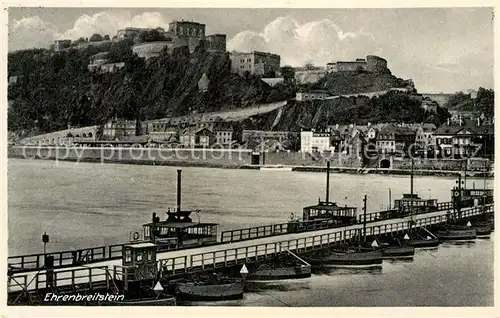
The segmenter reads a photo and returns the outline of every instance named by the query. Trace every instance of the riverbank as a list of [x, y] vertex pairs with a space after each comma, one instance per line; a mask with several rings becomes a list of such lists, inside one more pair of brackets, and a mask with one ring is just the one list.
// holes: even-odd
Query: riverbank
[[[239, 165], [208, 162], [180, 161], [179, 160], [171, 161], [124, 159], [80, 158], [48, 158], [36, 156], [28, 157], [20, 155], [15, 155], [9, 154], [8, 158], [15, 159], [26, 159], [47, 160], [62, 161], [78, 163], [88, 163], [142, 165], [163, 166], [190, 167], [219, 168], [217, 169], [240, 169], [269, 171], [298, 172], [326, 172], [326, 166], [304, 166], [272, 165], [255, 165], [245, 164]], [[376, 174], [399, 175], [410, 175], [412, 170], [406, 169], [363, 168], [338, 167], [330, 167], [330, 173], [359, 174]], [[462, 172], [454, 170], [434, 170], [414, 169], [414, 175], [427, 176], [431, 176], [450, 177], [457, 176]], [[483, 177], [493, 178], [495, 172], [491, 171], [487, 173], [475, 171], [467, 171], [467, 176], [480, 178]]]

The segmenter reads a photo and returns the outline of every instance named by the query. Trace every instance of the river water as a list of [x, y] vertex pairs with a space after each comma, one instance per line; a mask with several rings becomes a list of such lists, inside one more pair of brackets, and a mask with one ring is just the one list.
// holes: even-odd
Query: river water
[[[36, 160], [8, 159], [8, 204], [9, 256], [44, 252], [40, 236], [46, 231], [50, 236], [47, 252], [121, 243], [127, 241], [131, 232], [140, 229], [142, 224], [149, 222], [153, 211], [164, 220], [166, 208], [176, 206], [176, 167], [60, 162]], [[382, 269], [353, 271], [341, 270], [316, 275], [306, 280], [285, 282], [245, 294], [244, 300], [216, 303], [203, 303], [203, 305], [286, 306], [493, 306], [493, 235], [490, 239], [480, 239], [464, 244], [446, 243], [436, 249], [418, 250], [412, 261], [384, 261]], [[325, 197], [325, 173], [211, 169], [207, 168], [183, 168], [182, 205], [184, 209], [200, 209], [199, 217], [202, 221], [220, 223], [220, 230], [286, 222], [292, 213], [300, 215], [303, 206], [314, 204]], [[378, 211], [388, 206], [390, 188], [393, 200], [410, 191], [409, 176], [336, 174], [332, 173], [330, 179], [330, 198], [338, 203], [361, 207], [364, 194], [368, 196], [367, 211]], [[455, 182], [454, 178], [415, 176], [413, 190], [423, 198], [435, 198], [441, 201], [450, 201], [451, 189]], [[483, 188], [484, 181], [479, 179], [468, 179], [468, 187]], [[493, 180], [487, 180], [487, 187], [493, 186]]]

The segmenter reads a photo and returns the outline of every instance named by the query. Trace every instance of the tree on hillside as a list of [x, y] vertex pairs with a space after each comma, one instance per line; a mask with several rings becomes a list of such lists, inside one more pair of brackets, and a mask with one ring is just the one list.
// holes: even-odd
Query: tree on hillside
[[131, 57], [132, 57], [132, 50], [133, 40], [128, 38], [121, 41], [112, 44], [109, 50], [108, 56], [107, 56], [110, 62], [113, 63], [118, 62], [122, 62]]
[[459, 104], [470, 99], [470, 95], [462, 92], [457, 92], [448, 98], [447, 102], [445, 103], [444, 107], [448, 109], [453, 108]]
[[295, 83], [295, 72], [293, 68], [291, 66], [287, 65], [282, 67], [281, 68], [281, 75], [284, 79], [284, 83], [289, 85]]
[[163, 41], [166, 39], [164, 35], [157, 29], [153, 29], [155, 30], [149, 30], [143, 31], [139, 33], [135, 40], [136, 43], [152, 42], [159, 41]]
[[489, 117], [493, 117], [494, 115], [494, 91], [491, 89], [486, 89], [482, 87], [481, 86], [478, 90], [476, 99], [475, 100], [475, 105], [477, 110], [481, 112], [484, 112], [485, 115]]
[[317, 67], [314, 66], [311, 62], [307, 62], [305, 65], [306, 70], [315, 70]]
[[90, 37], [89, 42], [98, 42], [103, 41], [103, 36], [99, 34], [94, 34]]
[[72, 42], [72, 46], [74, 46], [85, 43], [86, 42], [85, 38], [81, 37], [80, 38]]
[[103, 40], [109, 41], [110, 40], [110, 36], [109, 35], [105, 35], [103, 38]]

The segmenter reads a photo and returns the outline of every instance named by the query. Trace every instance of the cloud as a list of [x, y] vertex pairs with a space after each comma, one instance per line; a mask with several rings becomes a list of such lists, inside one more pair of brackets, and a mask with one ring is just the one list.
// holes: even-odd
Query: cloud
[[362, 30], [345, 32], [331, 20], [323, 19], [300, 24], [291, 17], [286, 16], [278, 18], [266, 25], [261, 32], [245, 31], [239, 33], [227, 42], [228, 50], [247, 51], [255, 50], [272, 52], [281, 55], [282, 64], [297, 66], [310, 62], [320, 65], [324, 65], [328, 62], [346, 59], [353, 59], [380, 52], [373, 35]]
[[129, 12], [116, 13], [114, 12], [101, 12], [91, 16], [87, 15], [83, 15], [75, 21], [73, 28], [72, 28], [56, 36], [60, 39], [65, 38], [76, 39], [80, 37], [89, 37], [93, 34], [97, 33], [103, 35], [107, 34], [112, 36], [116, 34], [118, 30], [127, 27], [135, 27], [154, 28], [159, 27], [168, 28], [168, 24], [170, 20], [164, 18], [162, 14], [158, 12], [146, 12], [139, 15], [132, 16]]
[[38, 16], [34, 16], [15, 21], [9, 26], [9, 50], [16, 50], [34, 48], [46, 47], [54, 40], [54, 36], [57, 32], [57, 26], [45, 21], [41, 20]]
[[118, 12], [105, 11], [90, 15], [85, 14], [79, 17], [74, 23], [72, 28], [65, 30], [59, 30], [57, 26], [49, 22], [44, 21], [37, 16], [22, 19], [13, 21], [10, 31], [9, 38], [9, 50], [17, 50], [38, 47], [48, 47], [54, 40], [63, 39], [69, 39], [74, 40], [80, 37], [89, 37], [95, 33], [112, 36], [116, 34], [118, 30], [127, 27], [159, 27], [168, 28], [168, 23], [172, 21], [158, 12], [145, 12], [141, 14], [134, 15], [129, 12]]

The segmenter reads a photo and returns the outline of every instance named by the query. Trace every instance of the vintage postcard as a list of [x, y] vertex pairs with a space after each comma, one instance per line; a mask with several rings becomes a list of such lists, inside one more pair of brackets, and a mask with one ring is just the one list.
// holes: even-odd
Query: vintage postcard
[[494, 317], [495, 173], [495, 110], [494, 59], [495, 7], [492, 2], [426, 7], [421, 4], [378, 7], [360, 2], [335, 7], [296, 2], [269, 4], [167, 3], [136, 3], [120, 6], [119, 2], [62, 4], [4, 3], [5, 31], [2, 113], [5, 129], [4, 159], [5, 283], [5, 315], [32, 315], [62, 308], [71, 316], [79, 305], [99, 313], [105, 307], [130, 314], [174, 315], [179, 306], [203, 315], [234, 307], [249, 310], [270, 307], [305, 307], [325, 313], [348, 307], [366, 316], [384, 309], [391, 316], [396, 308], [457, 307], [456, 313]]

